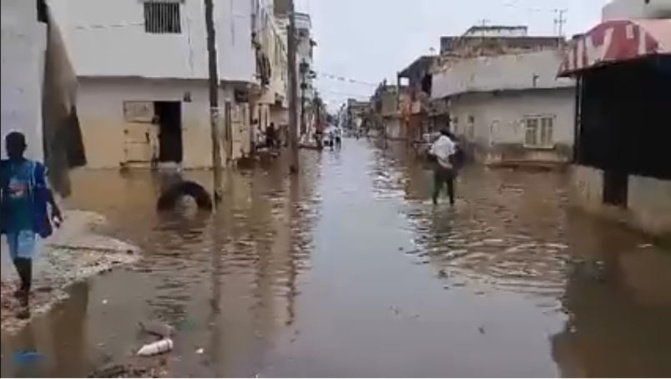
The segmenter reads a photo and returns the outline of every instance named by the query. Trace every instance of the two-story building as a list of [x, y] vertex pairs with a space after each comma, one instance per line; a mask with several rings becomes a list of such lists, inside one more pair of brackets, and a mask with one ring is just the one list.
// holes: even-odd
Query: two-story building
[[[434, 66], [439, 56], [434, 55], [426, 55], [418, 58], [408, 66], [397, 74], [397, 85], [399, 88], [403, 86], [407, 88], [403, 93], [399, 93], [398, 103], [401, 116], [400, 138], [413, 141], [420, 140], [423, 134], [433, 129], [433, 126], [429, 117], [431, 107], [430, 104], [430, 97], [432, 90]], [[407, 83], [402, 82], [407, 79]], [[402, 97], [403, 94], [408, 94]]]
[[402, 126], [403, 121], [401, 109], [401, 105], [405, 105], [409, 103], [408, 91], [406, 86], [391, 85], [385, 80], [376, 88], [375, 92], [371, 98], [371, 106], [375, 122], [383, 128], [384, 137], [390, 139], [402, 139], [404, 135]]
[[346, 112], [346, 124], [349, 129], [356, 132], [367, 131], [371, 126], [369, 117], [371, 110], [371, 105], [370, 101], [363, 101], [352, 98], [347, 99]]
[[433, 94], [434, 99], [447, 99], [451, 121], [451, 130], [467, 142], [476, 159], [487, 164], [567, 163], [572, 154], [575, 87], [571, 79], [558, 79], [555, 74], [562, 57], [560, 50], [545, 50], [543, 51], [464, 58], [452, 61], [434, 76]]
[[316, 74], [313, 68], [313, 51], [316, 44], [312, 37], [312, 22], [309, 14], [297, 12], [295, 15], [297, 46], [297, 63], [299, 67], [299, 94], [300, 102], [298, 107], [299, 119], [300, 136], [304, 136], [306, 140], [312, 140], [312, 136], [315, 131], [315, 127], [317, 111], [315, 101], [316, 93], [314, 85], [314, 79]]
[[[204, 3], [197, 1], [173, 0], [71, 0], [53, 2], [54, 10], [64, 27], [65, 38], [79, 81], [78, 111], [85, 144], [89, 150], [88, 166], [94, 168], [147, 167], [170, 163], [189, 169], [212, 167], [212, 146], [208, 84], [208, 63]], [[272, 24], [272, 3], [267, 0], [214, 0], [214, 14], [219, 84], [220, 143], [224, 152], [223, 164], [250, 153], [253, 135], [252, 121], [260, 119], [257, 105], [264, 103], [262, 97], [274, 76], [281, 75], [281, 70], [271, 70], [271, 65], [277, 38], [266, 32]], [[257, 49], [264, 51], [260, 60]]]
[[255, 9], [253, 18], [254, 38], [254, 45], [257, 51], [257, 65], [262, 85], [255, 97], [252, 120], [255, 139], [259, 144], [264, 144], [264, 132], [272, 124], [280, 128], [288, 124], [288, 65], [286, 33], [286, 28], [283, 24], [281, 19], [276, 16], [274, 7], [275, 3], [271, 0], [253, 0]]
[[[291, 1], [287, 0], [275, 0], [274, 5], [275, 17], [283, 32], [284, 43], [288, 45], [288, 28], [291, 15], [294, 19], [297, 57], [296, 58], [296, 69], [298, 81], [298, 92], [299, 102], [297, 108], [298, 134], [304, 142], [312, 141], [316, 125], [315, 88], [313, 82], [315, 74], [313, 68], [313, 49], [316, 44], [312, 37], [312, 21], [310, 15], [306, 13], [294, 11], [292, 16]], [[284, 115], [283, 125], [288, 126], [288, 112], [285, 110]]]

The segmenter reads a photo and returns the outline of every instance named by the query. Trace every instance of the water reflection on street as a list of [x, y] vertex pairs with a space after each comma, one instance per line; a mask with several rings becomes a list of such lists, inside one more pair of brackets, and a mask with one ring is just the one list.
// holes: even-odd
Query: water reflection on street
[[[162, 181], [151, 173], [77, 172], [72, 206], [103, 213], [110, 219], [109, 232], [144, 248], [142, 263], [75, 286], [70, 299], [14, 337], [3, 336], [2, 376], [81, 376], [106, 363], [123, 361], [139, 346], [138, 321], [161, 318], [177, 327], [176, 349], [168, 358], [170, 375], [181, 376], [671, 376], [671, 254], [655, 250], [644, 237], [620, 227], [567, 210], [566, 179], [563, 174], [470, 168], [459, 177], [457, 208], [430, 203], [431, 174], [398, 143], [383, 149], [372, 142], [349, 140], [341, 151], [303, 152], [301, 177], [287, 177], [285, 166], [226, 175], [225, 202], [215, 216], [192, 214], [158, 215], [153, 208]], [[12, 352], [33, 347], [44, 354], [44, 360], [29, 368], [12, 361]], [[186, 177], [208, 184], [209, 173], [185, 173]]]

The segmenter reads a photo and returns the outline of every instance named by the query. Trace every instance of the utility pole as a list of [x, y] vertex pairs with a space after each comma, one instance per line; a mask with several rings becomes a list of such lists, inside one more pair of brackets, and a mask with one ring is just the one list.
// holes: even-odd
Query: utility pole
[[290, 0], [289, 13], [289, 19], [287, 43], [288, 63], [289, 95], [289, 132], [291, 155], [291, 160], [290, 173], [297, 174], [299, 170], [298, 143], [298, 114], [297, 110], [298, 102], [298, 87], [296, 57], [297, 44], [296, 37], [295, 14], [294, 0]]
[[222, 166], [221, 135], [219, 127], [219, 116], [220, 118], [218, 91], [218, 72], [217, 61], [216, 40], [214, 24], [214, 17], [213, 0], [204, 0], [205, 4], [205, 16], [207, 40], [209, 79], [210, 122], [211, 126], [212, 154], [214, 183], [213, 182], [214, 194], [214, 204], [218, 204], [222, 197]]
[[563, 37], [563, 28], [565, 24], [567, 21], [565, 17], [566, 12], [568, 11], [565, 9], [556, 9], [555, 12], [557, 15], [557, 19], [556, 17], [555, 22], [557, 33], [559, 37]]

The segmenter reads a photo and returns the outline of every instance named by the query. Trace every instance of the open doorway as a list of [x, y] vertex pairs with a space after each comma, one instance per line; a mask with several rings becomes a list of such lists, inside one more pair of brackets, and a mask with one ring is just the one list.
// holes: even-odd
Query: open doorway
[[154, 109], [159, 128], [159, 154], [158, 158], [159, 162], [170, 162], [181, 163], [183, 159], [182, 121], [181, 112], [181, 102], [162, 102], [154, 102]]

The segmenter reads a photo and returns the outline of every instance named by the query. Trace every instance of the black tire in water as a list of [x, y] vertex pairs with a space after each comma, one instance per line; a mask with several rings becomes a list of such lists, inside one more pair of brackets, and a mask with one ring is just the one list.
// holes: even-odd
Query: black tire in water
[[161, 195], [157, 204], [157, 209], [160, 211], [166, 211], [174, 209], [179, 199], [184, 196], [188, 196], [194, 199], [199, 209], [206, 211], [212, 211], [214, 207], [212, 196], [206, 191], [204, 187], [197, 183], [190, 181], [182, 181], [169, 186]]

